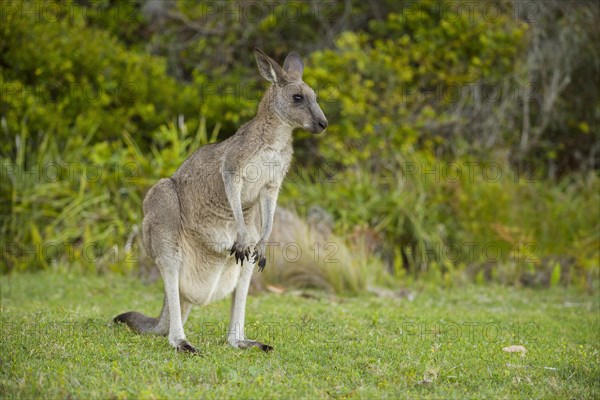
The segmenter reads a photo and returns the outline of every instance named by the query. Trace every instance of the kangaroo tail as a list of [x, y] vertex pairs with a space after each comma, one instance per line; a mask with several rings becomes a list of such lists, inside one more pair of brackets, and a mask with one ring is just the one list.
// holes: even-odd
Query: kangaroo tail
[[161, 312], [158, 318], [149, 317], [141, 313], [134, 311], [127, 312], [119, 315], [112, 320], [117, 323], [125, 323], [134, 330], [139, 333], [151, 333], [164, 336], [168, 334], [169, 328], [169, 320], [168, 311], [165, 298]]

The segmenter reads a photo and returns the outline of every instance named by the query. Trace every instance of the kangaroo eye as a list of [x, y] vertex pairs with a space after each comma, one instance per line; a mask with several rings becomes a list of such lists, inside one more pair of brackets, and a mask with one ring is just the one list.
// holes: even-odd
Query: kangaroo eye
[[294, 96], [293, 94], [293, 100], [296, 102], [302, 102], [304, 98], [302, 95], [295, 94]]

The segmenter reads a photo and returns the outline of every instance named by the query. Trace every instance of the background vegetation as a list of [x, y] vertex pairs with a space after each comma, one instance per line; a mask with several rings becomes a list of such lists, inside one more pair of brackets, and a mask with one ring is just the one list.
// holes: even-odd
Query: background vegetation
[[[170, 175], [197, 146], [231, 136], [239, 125], [253, 116], [265, 84], [256, 72], [251, 49], [257, 45], [280, 62], [291, 49], [305, 56], [305, 81], [317, 89], [331, 127], [320, 137], [297, 133], [295, 163], [283, 189], [280, 204], [300, 216], [290, 241], [300, 242], [305, 255], [292, 262], [279, 254], [263, 276], [265, 284], [324, 287], [328, 290], [358, 292], [372, 285], [396, 285], [425, 277], [450, 285], [467, 280], [533, 285], [575, 284], [592, 290], [597, 283], [600, 252], [600, 183], [598, 172], [600, 145], [600, 87], [599, 5], [592, 1], [487, 1], [474, 4], [446, 1], [357, 1], [236, 3], [182, 1], [141, 3], [104, 0], [91, 2], [19, 2], [3, 5], [0, 29], [0, 127], [2, 272], [65, 268], [80, 271], [124, 273], [151, 269], [138, 243], [143, 194], [158, 178]], [[326, 262], [327, 244], [334, 243], [336, 263]]]

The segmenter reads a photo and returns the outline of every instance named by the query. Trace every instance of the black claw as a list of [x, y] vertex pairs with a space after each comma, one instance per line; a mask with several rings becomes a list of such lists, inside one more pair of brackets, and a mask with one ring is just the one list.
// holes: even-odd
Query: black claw
[[[235, 254], [236, 265], [239, 261], [241, 266], [243, 266], [244, 259], [246, 259], [249, 263], [252, 253], [251, 249], [248, 247], [241, 246], [240, 244], [236, 242], [231, 249], [230, 254], [231, 255]], [[258, 252], [253, 253], [256, 255], [257, 253]]]
[[258, 263], [259, 267], [259, 272], [262, 272], [264, 269], [266, 265], [266, 257], [262, 257], [259, 261]]

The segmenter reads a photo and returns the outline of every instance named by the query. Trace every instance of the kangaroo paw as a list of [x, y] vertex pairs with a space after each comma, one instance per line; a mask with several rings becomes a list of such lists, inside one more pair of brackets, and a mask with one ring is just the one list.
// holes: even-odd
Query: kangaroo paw
[[237, 264], [239, 260], [241, 266], [243, 266], [244, 259], [249, 260], [249, 259], [251, 252], [250, 246], [247, 245], [239, 242], [235, 242], [230, 252], [230, 255], [233, 255], [235, 253], [236, 264]]
[[263, 271], [266, 265], [266, 257], [265, 253], [266, 253], [265, 243], [261, 240], [255, 247], [255, 249], [253, 255], [253, 260], [258, 263], [259, 271], [259, 273]]

